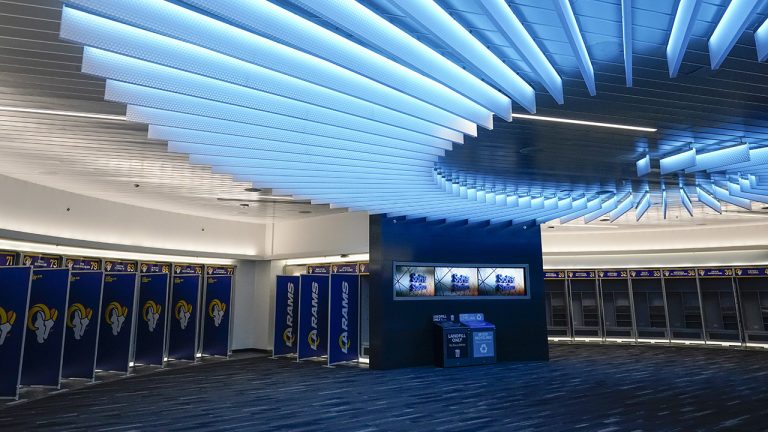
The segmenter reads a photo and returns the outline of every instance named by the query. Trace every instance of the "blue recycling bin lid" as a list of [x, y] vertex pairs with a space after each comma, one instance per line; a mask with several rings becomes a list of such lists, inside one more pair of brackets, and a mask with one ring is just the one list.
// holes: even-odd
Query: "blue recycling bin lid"
[[491, 323], [484, 320], [484, 313], [469, 313], [467, 314], [460, 314], [460, 321], [464, 326], [475, 329], [495, 329], [495, 325]]
[[489, 322], [485, 321], [462, 321], [462, 325], [463, 324], [468, 327], [473, 328], [478, 328], [495, 329], [495, 325]]

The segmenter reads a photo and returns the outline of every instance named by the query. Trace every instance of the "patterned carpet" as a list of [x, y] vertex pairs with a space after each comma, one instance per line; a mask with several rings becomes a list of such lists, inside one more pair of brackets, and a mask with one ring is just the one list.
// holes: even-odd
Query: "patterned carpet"
[[768, 353], [717, 349], [633, 346], [551, 345], [551, 361], [544, 363], [510, 363], [459, 369], [416, 368], [390, 371], [375, 371], [354, 367], [325, 368], [315, 362], [296, 363], [286, 359], [248, 358], [167, 370], [78, 389], [0, 409], [0, 430], [97, 430], [101, 431], [160, 430], [366, 431], [522, 431], [558, 431], [562, 430], [613, 431], [768, 430]]

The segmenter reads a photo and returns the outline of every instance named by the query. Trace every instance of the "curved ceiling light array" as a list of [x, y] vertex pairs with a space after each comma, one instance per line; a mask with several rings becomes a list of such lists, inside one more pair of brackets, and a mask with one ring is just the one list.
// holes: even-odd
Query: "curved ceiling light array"
[[[651, 204], [649, 190], [634, 195], [630, 189], [599, 195], [580, 192], [535, 196], [460, 187], [434, 173], [435, 162], [456, 144], [463, 143], [464, 135], [477, 136], [477, 126], [492, 129], [494, 114], [506, 120], [527, 114], [512, 114], [513, 103], [532, 113], [536, 112], [535, 90], [432, 0], [387, 0], [394, 8], [427, 31], [456, 56], [479, 72], [477, 77], [356, 1], [294, 0], [297, 5], [367, 44], [372, 50], [284, 8], [264, 0], [175, 0], [65, 0], [60, 37], [85, 45], [82, 71], [107, 79], [105, 98], [128, 105], [126, 119], [149, 124], [149, 137], [167, 141], [169, 151], [189, 154], [190, 163], [212, 166], [213, 171], [283, 194], [352, 210], [435, 220], [523, 224], [582, 218], [588, 223], [608, 215], [612, 222], [634, 208], [638, 220]], [[560, 76], [504, 0], [476, 0], [498, 31], [518, 53], [535, 77], [558, 103], [563, 103], [563, 85]], [[594, 71], [569, 0], [554, 0], [554, 5], [589, 92], [595, 94]], [[755, 10], [754, 1], [746, 0], [739, 8], [730, 7], [709, 43], [714, 67], [719, 66], [744, 28], [744, 14]], [[682, 1], [670, 38], [670, 76], [679, 67], [699, 1]], [[714, 183], [711, 190], [715, 201], [725, 194], [738, 202], [762, 191], [756, 180], [733, 188]], [[631, 85], [631, 2], [623, 0], [626, 84]]]
[[[688, 189], [695, 189], [697, 200], [718, 213], [722, 211], [720, 201], [752, 211], [752, 201], [768, 204], [768, 184], [760, 183], [760, 176], [768, 175], [768, 147], [764, 147], [751, 149], [749, 143], [699, 154], [695, 148], [659, 159], [660, 175], [678, 173], [681, 202], [690, 215], [693, 216], [693, 207]], [[642, 177], [650, 173], [650, 158], [647, 156], [637, 162], [638, 176]], [[686, 174], [695, 174], [695, 186], [690, 188], [685, 185]], [[662, 181], [662, 207], [667, 208], [667, 194]]]

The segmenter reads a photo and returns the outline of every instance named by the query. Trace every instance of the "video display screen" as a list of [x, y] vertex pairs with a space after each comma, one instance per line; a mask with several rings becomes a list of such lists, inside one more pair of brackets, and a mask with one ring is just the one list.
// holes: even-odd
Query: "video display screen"
[[396, 266], [394, 278], [395, 297], [433, 297], [435, 294], [435, 267], [427, 267], [403, 265], [401, 266]]
[[478, 273], [476, 268], [444, 267], [435, 267], [435, 296], [478, 296]]
[[527, 287], [527, 265], [489, 265], [481, 267], [459, 264], [394, 263], [394, 299], [436, 299], [459, 298], [529, 298], [529, 293]]
[[483, 296], [525, 296], [527, 292], [526, 288], [525, 273], [525, 268], [510, 268], [499, 267], [495, 268], [478, 268], [479, 293]]

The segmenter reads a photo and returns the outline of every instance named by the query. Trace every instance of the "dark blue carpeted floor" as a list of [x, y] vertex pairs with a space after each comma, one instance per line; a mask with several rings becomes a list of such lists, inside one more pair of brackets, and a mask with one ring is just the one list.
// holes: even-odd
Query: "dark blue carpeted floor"
[[680, 430], [768, 430], [768, 352], [665, 347], [552, 345], [550, 363], [507, 363], [483, 367], [452, 369], [418, 368], [382, 372], [350, 367], [325, 368], [311, 362], [297, 364], [286, 359], [253, 358], [206, 364], [145, 375], [70, 391], [0, 410], [0, 431], [31, 430], [230, 430], [319, 431], [456, 431], [581, 430], [585, 431]]

